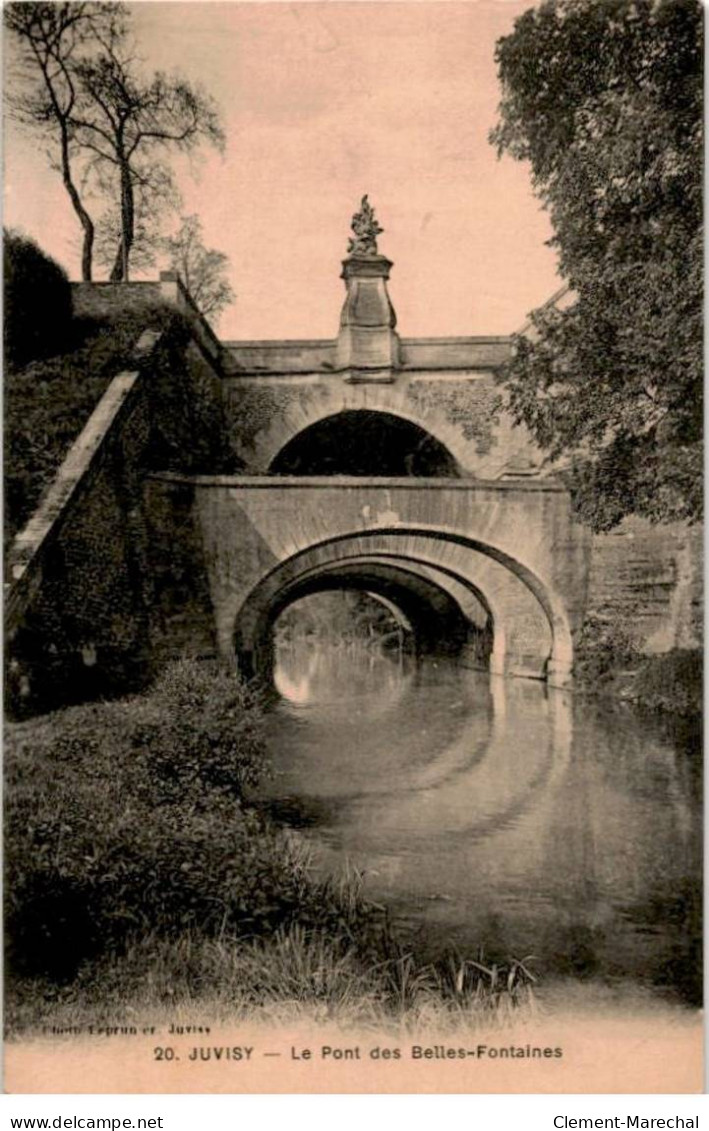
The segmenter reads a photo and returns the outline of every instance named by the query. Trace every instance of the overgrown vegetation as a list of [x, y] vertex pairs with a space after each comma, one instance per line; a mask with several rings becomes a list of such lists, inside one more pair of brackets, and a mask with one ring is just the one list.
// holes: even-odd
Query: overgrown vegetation
[[[97, 318], [74, 319], [64, 328], [64, 352], [35, 359], [19, 370], [8, 365], [5, 380], [5, 544], [24, 526], [113, 377], [123, 370], [150, 364], [151, 382], [147, 391], [152, 404], [150, 466], [161, 469], [229, 471], [237, 467], [225, 434], [224, 415], [216, 398], [205, 397], [194, 385], [184, 357], [193, 332], [184, 316], [170, 307], [158, 303]], [[135, 351], [137, 341], [145, 329], [159, 330], [160, 338], [151, 356], [137, 361]]]
[[577, 649], [574, 668], [575, 686], [578, 692], [618, 695], [642, 708], [653, 712], [687, 717], [701, 715], [703, 698], [703, 656], [700, 649], [675, 649], [667, 653], [648, 655], [639, 651], [633, 637], [614, 623], [588, 616]]
[[639, 705], [652, 711], [683, 716], [698, 716], [702, 713], [703, 697], [703, 655], [700, 649], [684, 649], [660, 655], [643, 657], [639, 665], [635, 682], [633, 697]]
[[[212, 1026], [246, 1020], [277, 1024], [297, 1021], [331, 1024], [344, 1028], [436, 1033], [502, 1023], [522, 1009], [535, 1009], [534, 975], [523, 962], [496, 964], [461, 959], [452, 954], [434, 963], [421, 964], [410, 953], [382, 951], [378, 961], [349, 939], [346, 926], [310, 929], [296, 923], [266, 936], [245, 938], [227, 935], [211, 938], [197, 931], [184, 930], [173, 940], [160, 935], [132, 935], [120, 957], [111, 954], [84, 964], [73, 981], [60, 984], [45, 977], [26, 978], [18, 985], [9, 984], [6, 1006], [6, 1028], [10, 1036], [30, 1031], [47, 1022], [58, 1027], [116, 1024], [116, 1018], [137, 1019], [158, 1023], [176, 1016]], [[350, 888], [360, 902], [356, 884]]]
[[70, 709], [6, 730], [6, 848], [7, 1016], [10, 1029], [31, 1028], [50, 1018], [99, 1016], [129, 1005], [149, 1014], [175, 1004], [237, 1014], [289, 1009], [322, 1011], [342, 1021], [375, 1023], [433, 1010], [443, 1019], [503, 1012], [529, 1000], [533, 978], [524, 963], [499, 964], [444, 956], [433, 965], [405, 952], [394, 938], [383, 909], [364, 900], [357, 879], [319, 880], [291, 837], [247, 805], [245, 792], [267, 768], [259, 700], [233, 674], [210, 664], [184, 661], [169, 668], [149, 695]]
[[575, 681], [583, 686], [600, 690], [620, 672], [624, 671], [638, 662], [633, 638], [614, 622], [590, 615], [585, 618], [581, 635], [576, 647], [574, 670]]
[[26, 524], [65, 456], [113, 377], [130, 363], [137, 338], [150, 320], [150, 312], [127, 312], [100, 320], [76, 319], [64, 326], [63, 350], [51, 356], [51, 350], [35, 356], [24, 368], [15, 368], [9, 358], [5, 376], [5, 542]]
[[71, 286], [65, 271], [30, 239], [15, 231], [3, 229], [3, 236], [3, 319], [5, 364], [11, 371], [26, 365], [32, 360], [49, 356], [62, 351], [69, 344], [72, 315]]
[[496, 57], [502, 90], [499, 124], [491, 136], [499, 151], [530, 164], [534, 189], [551, 217], [561, 274], [574, 290], [575, 302], [561, 311], [550, 305], [533, 314], [534, 334], [516, 341], [517, 351], [504, 376], [514, 418], [525, 423], [550, 457], [571, 460], [570, 485], [577, 515], [595, 530], [608, 530], [631, 512], [655, 521], [698, 520], [702, 515], [703, 318], [702, 215], [703, 85], [703, 6], [696, 0], [669, 0], [599, 3], [595, 0], [547, 0], [517, 18], [513, 32], [497, 42]]

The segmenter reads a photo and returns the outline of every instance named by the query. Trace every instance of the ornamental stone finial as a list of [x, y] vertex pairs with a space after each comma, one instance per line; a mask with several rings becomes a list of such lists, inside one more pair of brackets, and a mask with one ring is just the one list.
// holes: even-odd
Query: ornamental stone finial
[[378, 252], [377, 245], [377, 236], [385, 230], [379, 226], [375, 217], [373, 208], [368, 201], [368, 195], [366, 194], [362, 197], [360, 209], [352, 218], [351, 227], [355, 234], [354, 238], [349, 238], [348, 254], [357, 258], [367, 258], [377, 256]]

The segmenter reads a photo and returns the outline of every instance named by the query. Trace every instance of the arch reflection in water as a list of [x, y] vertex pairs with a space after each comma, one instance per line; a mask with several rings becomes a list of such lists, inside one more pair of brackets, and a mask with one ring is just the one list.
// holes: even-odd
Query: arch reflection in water
[[599, 709], [532, 681], [508, 680], [466, 670], [444, 658], [412, 665], [384, 655], [375, 662], [356, 650], [336, 654], [320, 646], [316, 661], [306, 647], [289, 655], [289, 677], [307, 672], [308, 701], [277, 703], [268, 721], [275, 773], [262, 798], [289, 811], [313, 847], [324, 873], [349, 861], [366, 873], [366, 891], [389, 904], [400, 924], [433, 946], [450, 943], [518, 955], [536, 953], [547, 976], [581, 971], [684, 988], [691, 950], [698, 942], [701, 833], [698, 781], [686, 756], [653, 724], [619, 710]]
[[328, 702], [339, 705], [343, 693], [352, 699], [354, 685], [370, 717], [380, 709], [389, 710], [402, 689], [404, 669], [412, 671], [411, 656], [414, 644], [412, 625], [406, 615], [387, 597], [362, 590], [336, 589], [312, 594], [295, 601], [278, 617], [273, 627], [274, 677], [275, 689], [294, 706], [317, 702], [322, 710]]

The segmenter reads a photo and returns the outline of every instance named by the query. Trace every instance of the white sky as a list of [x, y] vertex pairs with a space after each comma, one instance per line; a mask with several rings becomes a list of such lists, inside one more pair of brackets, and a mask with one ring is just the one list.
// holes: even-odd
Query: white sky
[[[335, 337], [344, 290], [339, 276], [352, 214], [367, 191], [383, 229], [378, 248], [395, 262], [389, 288], [403, 336], [503, 334], [519, 327], [529, 310], [545, 301], [559, 285], [548, 220], [531, 193], [528, 169], [505, 157], [499, 161], [487, 138], [499, 99], [494, 60], [494, 43], [529, 5], [515, 0], [323, 2], [303, 3], [142, 2], [131, 4], [140, 52], [150, 67], [177, 70], [209, 89], [222, 109], [227, 137], [225, 157], [206, 152], [201, 161], [178, 167], [185, 212], [199, 212], [207, 243], [229, 254], [236, 305], [223, 315], [218, 327], [222, 338]], [[77, 278], [79, 267], [78, 226], [56, 172], [51, 170], [41, 146], [5, 123], [5, 224], [25, 230]]]

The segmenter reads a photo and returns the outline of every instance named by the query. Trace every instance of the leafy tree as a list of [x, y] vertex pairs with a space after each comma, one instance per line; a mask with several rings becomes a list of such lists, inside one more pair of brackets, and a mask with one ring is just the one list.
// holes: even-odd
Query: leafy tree
[[562, 272], [577, 297], [567, 309], [543, 308], [532, 315], [533, 333], [516, 341], [516, 353], [503, 375], [514, 417], [528, 426], [552, 459], [565, 463], [578, 516], [597, 530], [609, 529], [633, 512], [655, 521], [697, 520], [702, 514], [702, 8], [695, 0], [549, 0], [518, 18], [512, 33], [498, 42], [496, 56], [503, 93], [499, 123], [490, 137], [500, 152], [531, 163], [534, 189], [550, 213]]
[[225, 276], [228, 266], [228, 257], [215, 249], [209, 249], [204, 246], [200, 221], [197, 215], [184, 216], [179, 232], [163, 240], [163, 246], [171, 267], [178, 272], [191, 295], [205, 316], [216, 318], [224, 308], [234, 301], [235, 295]]

